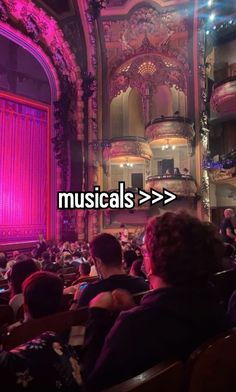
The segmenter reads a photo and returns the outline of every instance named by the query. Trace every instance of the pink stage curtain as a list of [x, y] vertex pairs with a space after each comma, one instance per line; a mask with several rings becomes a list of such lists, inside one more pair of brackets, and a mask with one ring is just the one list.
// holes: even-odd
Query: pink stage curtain
[[40, 232], [46, 235], [47, 225], [47, 191], [48, 151], [48, 109], [25, 102], [22, 99], [3, 97], [0, 92], [0, 243], [18, 242], [37, 239]]

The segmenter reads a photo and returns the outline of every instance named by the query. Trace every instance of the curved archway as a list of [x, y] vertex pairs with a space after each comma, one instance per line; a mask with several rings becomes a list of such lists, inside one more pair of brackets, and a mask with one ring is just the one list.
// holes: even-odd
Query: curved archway
[[[55, 238], [56, 234], [56, 191], [61, 178], [57, 170], [56, 160], [52, 150], [51, 139], [54, 135], [52, 103], [60, 97], [59, 85], [56, 74], [45, 55], [32, 44], [25, 42], [24, 38], [11, 29], [0, 27], [1, 46], [5, 48], [5, 55], [9, 54], [8, 62], [3, 61], [6, 65], [6, 77], [2, 79], [2, 87], [4, 87], [4, 81], [8, 79], [7, 91], [0, 91], [0, 112], [2, 155], [0, 159], [2, 168], [0, 172], [1, 181], [0, 191], [2, 207], [1, 218], [1, 242], [25, 242], [35, 240], [40, 232], [44, 233], [48, 239]], [[7, 65], [15, 52], [17, 69], [12, 71]]]
[[20, 32], [14, 29], [10, 26], [0, 21], [0, 35], [1, 35], [16, 43], [30, 53], [31, 53], [34, 58], [36, 58], [43, 68], [47, 76], [50, 86], [51, 92], [51, 96], [54, 102], [60, 98], [60, 86], [58, 77], [56, 71], [51, 62], [42, 49], [31, 40], [24, 35]]

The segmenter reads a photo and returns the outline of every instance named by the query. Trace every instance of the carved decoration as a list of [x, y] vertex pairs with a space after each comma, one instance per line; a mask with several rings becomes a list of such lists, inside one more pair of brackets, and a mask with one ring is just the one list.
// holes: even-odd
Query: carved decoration
[[152, 188], [158, 191], [158, 192], [162, 192], [163, 188], [167, 189], [172, 192], [178, 196], [187, 197], [196, 197], [197, 195], [197, 188], [196, 184], [194, 180], [190, 178], [182, 178], [178, 179], [172, 178], [171, 179], [165, 178], [160, 178], [153, 176], [155, 177], [150, 177], [146, 182], [146, 190], [148, 191]]
[[236, 77], [231, 77], [229, 81], [229, 79], [227, 79], [218, 86], [215, 87], [211, 98], [211, 106], [214, 111], [220, 114], [235, 113], [236, 109]]
[[235, 177], [236, 179], [236, 167], [233, 167], [229, 169], [213, 169], [208, 171], [211, 181], [215, 183], [222, 181], [229, 180]]
[[151, 124], [146, 127], [146, 136], [150, 142], [161, 139], [169, 139], [178, 137], [179, 138], [184, 138], [190, 141], [194, 138], [195, 132], [193, 126], [189, 120], [185, 121], [184, 120], [180, 121], [174, 118], [170, 119], [166, 118], [159, 122]]
[[[68, 44], [64, 39], [62, 32], [53, 18], [48, 16], [42, 8], [37, 8], [35, 4], [28, 0], [14, 1], [16, 0], [2, 0], [2, 4], [5, 6], [10, 16], [22, 24], [27, 32], [31, 34], [31, 38], [38, 40], [40, 39], [40, 45], [45, 46], [51, 55], [56, 65], [60, 67], [60, 70], [63, 75], [67, 75], [69, 79], [77, 84], [78, 89], [81, 90], [80, 70], [77, 65], [73, 54], [70, 49]], [[67, 60], [63, 62], [62, 63], [62, 58]]]
[[104, 160], [109, 160], [114, 158], [123, 157], [125, 158], [129, 156], [135, 156], [140, 158], [140, 157], [145, 159], [150, 160], [152, 156], [152, 153], [148, 143], [144, 141], [138, 141], [134, 138], [133, 140], [128, 140], [124, 138], [124, 140], [123, 141], [121, 137], [121, 140], [117, 141], [111, 141], [111, 146], [109, 147], [104, 148], [103, 153]]
[[95, 21], [100, 15], [101, 10], [106, 7], [106, 6], [109, 1], [110, 0], [89, 0], [88, 5], [88, 11], [91, 18], [91, 20]]
[[147, 91], [152, 91], [154, 94], [160, 85], [166, 84], [170, 87], [174, 87], [178, 90], [186, 92], [187, 88], [187, 81], [181, 69], [173, 64], [170, 65], [159, 56], [152, 54], [147, 55], [136, 58], [127, 67], [127, 69], [119, 73], [115, 73], [111, 79], [110, 86], [110, 93], [111, 99], [122, 92], [126, 91], [128, 87], [137, 88], [143, 96], [147, 95]]
[[[187, 31], [188, 27], [187, 22], [188, 15], [186, 10], [181, 14], [177, 12], [160, 12], [149, 5], [135, 9], [126, 16], [126, 18], [111, 20], [107, 19], [103, 19], [104, 37], [106, 44], [108, 61], [108, 65], [111, 70], [119, 60], [124, 60], [137, 54], [137, 52], [150, 50], [149, 46], [150, 46], [157, 51], [168, 48], [178, 55], [183, 55], [186, 60], [187, 50]], [[179, 33], [186, 33], [186, 40], [184, 44], [182, 43], [180, 47], [176, 50], [176, 43], [172, 49], [171, 40]]]

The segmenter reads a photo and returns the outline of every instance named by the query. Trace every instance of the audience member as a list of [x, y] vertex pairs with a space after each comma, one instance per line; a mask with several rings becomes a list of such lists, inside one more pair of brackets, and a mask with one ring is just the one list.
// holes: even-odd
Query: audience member
[[145, 279], [146, 279], [146, 277], [143, 271], [142, 270], [143, 261], [139, 259], [135, 260], [132, 264], [130, 271], [130, 275], [133, 276], [141, 277]]
[[82, 278], [86, 278], [90, 276], [91, 267], [89, 263], [88, 262], [84, 262], [79, 264], [79, 271], [80, 279]]
[[1, 252], [0, 255], [0, 272], [5, 273], [7, 264], [7, 259], [5, 253]]
[[220, 229], [222, 237], [224, 242], [229, 244], [234, 245], [236, 240], [236, 236], [234, 227], [232, 221], [233, 216], [234, 218], [234, 212], [232, 209], [228, 208], [224, 210], [224, 218], [221, 224], [221, 228]]
[[34, 257], [39, 258], [41, 258], [42, 254], [47, 250], [47, 245], [45, 240], [43, 234], [40, 234], [39, 237], [39, 243], [37, 244], [36, 251]]
[[137, 258], [136, 252], [133, 250], [126, 250], [125, 252], [124, 250], [123, 257], [124, 267], [127, 272], [129, 272], [131, 267], [133, 263]]
[[22, 289], [22, 285], [26, 278], [27, 278], [38, 270], [38, 268], [35, 263], [32, 259], [30, 259], [26, 260], [20, 261], [14, 264], [10, 272], [9, 277], [9, 285], [11, 293], [11, 298], [9, 304], [12, 308], [15, 316], [16, 317], [19, 309], [23, 304], [24, 300], [23, 299]]
[[148, 284], [141, 278], [130, 276], [125, 273], [122, 266], [122, 250], [119, 241], [112, 235], [105, 233], [94, 238], [90, 245], [90, 251], [100, 280], [90, 284], [85, 288], [81, 294], [78, 302], [78, 306], [87, 306], [92, 299], [98, 294], [105, 291], [111, 291], [118, 288], [127, 290], [132, 294], [148, 290]]
[[39, 318], [47, 316], [57, 312], [60, 310], [60, 306], [62, 302], [63, 288], [63, 282], [59, 277], [52, 273], [39, 271], [35, 273], [25, 280], [23, 284], [23, 289], [24, 305], [26, 320]]
[[90, 318], [82, 360], [84, 376], [89, 390], [100, 390], [136, 375], [161, 361], [171, 358], [186, 360], [190, 353], [204, 341], [228, 328], [229, 323], [224, 310], [219, 303], [211, 285], [207, 285], [209, 276], [218, 269], [223, 251], [223, 245], [211, 224], [202, 222], [186, 213], [177, 214], [169, 212], [159, 217], [152, 219], [148, 225], [145, 238], [146, 246], [149, 257], [145, 257], [146, 269], [152, 291], [144, 296], [140, 305], [132, 309], [121, 313], [109, 332], [111, 325], [110, 313], [115, 310], [128, 307], [131, 302], [127, 293], [111, 292], [101, 293], [90, 302]]
[[232, 269], [236, 267], [234, 262], [235, 250], [234, 246], [230, 244], [225, 243], [225, 248], [223, 257], [222, 262], [222, 270], [227, 270]]
[[50, 272], [57, 272], [59, 268], [57, 264], [52, 262], [51, 256], [49, 252], [47, 251], [42, 253], [42, 260], [43, 258], [42, 265], [42, 270]]

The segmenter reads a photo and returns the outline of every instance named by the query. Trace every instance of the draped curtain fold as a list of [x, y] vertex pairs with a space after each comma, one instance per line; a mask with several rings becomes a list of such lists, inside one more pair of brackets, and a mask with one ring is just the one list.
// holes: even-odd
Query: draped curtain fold
[[41, 104], [32, 104], [21, 98], [20, 100], [15, 97], [10, 98], [3, 97], [0, 92], [0, 243], [17, 242], [37, 239], [39, 233], [46, 235], [47, 229], [48, 187], [49, 159], [48, 154], [49, 132], [49, 110]]

